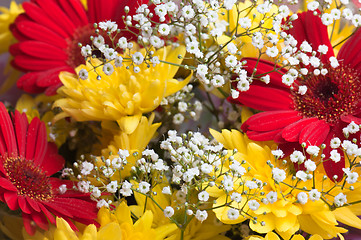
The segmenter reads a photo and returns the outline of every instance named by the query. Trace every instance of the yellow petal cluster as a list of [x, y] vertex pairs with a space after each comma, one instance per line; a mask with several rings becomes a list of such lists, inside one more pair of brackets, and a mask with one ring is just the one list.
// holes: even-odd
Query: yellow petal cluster
[[[137, 216], [139, 217], [143, 215], [145, 210], [151, 211], [154, 215], [154, 219], [153, 224], [155, 227], [159, 227], [171, 222], [169, 218], [165, 217], [163, 211], [157, 206], [158, 205], [164, 209], [166, 206], [172, 206], [175, 210], [177, 206], [181, 210], [176, 210], [174, 217], [179, 223], [183, 223], [185, 214], [184, 205], [184, 200], [180, 193], [175, 192], [171, 195], [162, 194], [162, 188], [167, 185], [161, 184], [154, 187], [153, 190], [159, 194], [153, 196], [154, 201], [158, 203], [156, 204], [152, 200], [139, 193], [133, 192], [138, 205], [130, 206], [131, 211]], [[208, 211], [209, 215], [205, 221], [201, 222], [194, 218], [189, 222], [184, 232], [183, 239], [186, 240], [229, 240], [229, 238], [221, 234], [229, 230], [230, 226], [225, 225], [217, 220], [216, 216], [210, 211]], [[179, 240], [181, 235], [181, 230], [178, 228], [168, 234], [166, 240]]]
[[[127, 163], [123, 170], [115, 172], [111, 179], [114, 180], [124, 179], [126, 177], [130, 175], [131, 167], [135, 165], [136, 160], [138, 160], [147, 146], [149, 142], [155, 134], [157, 129], [162, 123], [153, 123], [154, 118], [155, 114], [151, 114], [149, 118], [142, 116], [139, 123], [137, 127], [131, 134], [127, 134], [127, 133], [121, 130], [117, 131], [113, 129], [119, 129], [114, 122], [103, 122], [102, 127], [104, 136], [108, 134], [114, 137], [112, 139], [107, 145], [107, 147], [101, 150], [101, 153], [104, 158], [112, 160], [120, 156], [117, 153], [119, 149], [128, 150], [130, 155], [127, 159]], [[97, 157], [97, 166], [103, 166], [104, 164], [100, 157]], [[138, 153], [135, 157], [134, 153]]]
[[153, 220], [153, 214], [151, 211], [147, 211], [137, 220], [133, 222], [129, 208], [125, 202], [121, 202], [114, 212], [113, 212], [106, 208], [100, 209], [98, 213], [98, 221], [101, 227], [97, 228], [94, 224], [87, 225], [82, 231], [78, 232], [73, 231], [67, 222], [61, 218], [56, 218], [56, 226], [50, 226], [49, 231], [37, 231], [34, 236], [29, 236], [24, 229], [23, 231], [24, 239], [35, 240], [160, 240], [165, 239], [169, 232], [173, 231], [177, 227], [173, 224], [167, 224], [157, 228], [152, 228]]
[[[271, 232], [267, 234], [266, 235], [264, 238], [260, 236], [251, 236], [246, 240], [283, 240], [279, 238], [278, 235], [272, 232]], [[320, 236], [316, 234], [307, 239], [309, 240], [322, 240], [324, 239]], [[301, 235], [297, 234], [293, 236], [292, 240], [305, 240], [305, 238]]]
[[[308, 189], [312, 189], [312, 181], [301, 182], [297, 185], [297, 189], [292, 188], [295, 182], [291, 177], [291, 174], [287, 174], [287, 178], [279, 185], [275, 183], [272, 177], [272, 169], [267, 163], [268, 160], [274, 166], [289, 172], [291, 167], [281, 161], [276, 161], [272, 154], [270, 145], [265, 143], [257, 143], [250, 140], [243, 134], [236, 130], [222, 130], [222, 134], [211, 129], [211, 133], [216, 140], [224, 145], [224, 147], [230, 150], [236, 149], [239, 151], [233, 156], [237, 161], [241, 162], [245, 160], [244, 168], [249, 170], [244, 176], [245, 180], [257, 179], [267, 184], [262, 189], [263, 194], [259, 191], [255, 194], [253, 199], [257, 199], [261, 206], [255, 211], [250, 211], [248, 204], [247, 197], [244, 195], [240, 203], [232, 202], [231, 207], [241, 209], [249, 214], [249, 216], [241, 215], [237, 220], [230, 220], [227, 215], [229, 207], [219, 207], [227, 202], [227, 196], [224, 191], [216, 188], [210, 188], [206, 190], [210, 195], [217, 198], [214, 211], [219, 220], [225, 223], [230, 224], [242, 222], [252, 216], [257, 218], [256, 222], [250, 221], [250, 226], [252, 230], [261, 233], [268, 233], [275, 230], [283, 239], [290, 239], [295, 232], [300, 229], [311, 234], [318, 234], [325, 239], [330, 239], [348, 230], [337, 226], [339, 221], [351, 226], [361, 228], [361, 221], [355, 216], [361, 212], [355, 206], [338, 208], [333, 212], [329, 206], [332, 205], [333, 199], [327, 199], [328, 196], [324, 196], [328, 202], [326, 203], [321, 200], [313, 201], [309, 200], [304, 206], [297, 201], [297, 195], [304, 186]], [[325, 174], [316, 170], [314, 175], [315, 183], [315, 188], [321, 192], [324, 189], [331, 189], [334, 184], [331, 180], [322, 181], [322, 178]], [[278, 202], [265, 204], [259, 201], [266, 196], [270, 191], [277, 192]], [[360, 195], [357, 183], [354, 191], [348, 191], [346, 185], [342, 192], [348, 196], [348, 202]], [[236, 180], [233, 186], [241, 186], [235, 190], [242, 194], [245, 188], [239, 184], [241, 180]], [[334, 188], [329, 193], [334, 196], [341, 192], [340, 188]], [[223, 171], [227, 171], [227, 166], [225, 166]]]
[[37, 117], [46, 123], [45, 125], [47, 130], [48, 141], [51, 141], [56, 143], [59, 148], [66, 140], [68, 134], [72, 129], [69, 123], [63, 119], [60, 120], [55, 123], [52, 123], [52, 119], [54, 118], [54, 114], [51, 110], [51, 106], [54, 101], [59, 97], [58, 95], [52, 96], [47, 96], [43, 94], [38, 95], [34, 98], [27, 94], [23, 94], [18, 100], [16, 104], [15, 109], [21, 113], [25, 113], [27, 117], [29, 122], [35, 117]]
[[[79, 79], [77, 75], [72, 74], [68, 72], [62, 72], [59, 77], [64, 85], [57, 91], [63, 98], [56, 101], [53, 106], [60, 107], [64, 113], [58, 117], [71, 116], [78, 121], [99, 121], [110, 120], [117, 121], [122, 130], [129, 134], [135, 130], [143, 113], [151, 112], [159, 105], [163, 98], [168, 96], [183, 88], [190, 81], [190, 76], [185, 80], [181, 81], [177, 81], [174, 77], [182, 60], [179, 56], [185, 56], [185, 46], [174, 48], [168, 46], [155, 51], [154, 56], [158, 57], [161, 63], [150, 67], [144, 62], [137, 66], [141, 69], [139, 73], [127, 69], [127, 64], [124, 60], [122, 67], [115, 67], [115, 71], [109, 76], [104, 73], [99, 69], [94, 70], [93, 65], [97, 66], [102, 64], [97, 59], [93, 59], [91, 64], [81, 65], [76, 70], [78, 73], [82, 68], [88, 71], [88, 79], [84, 80]], [[145, 48], [138, 51], [145, 55]], [[102, 79], [97, 80], [98, 74]], [[163, 61], [168, 62], [173, 64], [164, 63]]]
[[[238, 23], [239, 19], [246, 17], [252, 19], [252, 24], [250, 28], [251, 29], [258, 27], [259, 22], [264, 19], [264, 15], [258, 12], [256, 8], [255, 9], [255, 4], [262, 4], [264, 1], [260, 1], [254, 2], [255, 1], [245, 0], [247, 1], [242, 1], [237, 4], [235, 4], [231, 10], [224, 10], [220, 11], [219, 18], [220, 21], [224, 20], [229, 24], [227, 27], [228, 32], [234, 34], [230, 36], [224, 34], [218, 38], [216, 40], [218, 44], [224, 44], [231, 41], [233, 36], [236, 34], [240, 36], [235, 40], [232, 41], [236, 45], [242, 46], [242, 57], [258, 57], [260, 51], [252, 45], [252, 38], [247, 35], [245, 29], [241, 27]], [[264, 22], [263, 27], [270, 29], [272, 28], [272, 19], [269, 19]], [[277, 13], [277, 8], [274, 4], [270, 11], [268, 16], [270, 16]], [[266, 55], [262, 55], [262, 58], [269, 59]], [[240, 9], [244, 9], [241, 12]]]

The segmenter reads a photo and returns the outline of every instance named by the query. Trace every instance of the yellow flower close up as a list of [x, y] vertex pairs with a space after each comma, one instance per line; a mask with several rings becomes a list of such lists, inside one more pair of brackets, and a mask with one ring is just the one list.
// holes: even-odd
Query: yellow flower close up
[[56, 226], [51, 225], [49, 231], [37, 231], [33, 236], [29, 236], [24, 229], [23, 231], [24, 239], [31, 240], [108, 240], [162, 240], [167, 236], [169, 232], [174, 231], [175, 227], [173, 224], [166, 224], [160, 227], [154, 228], [152, 227], [153, 221], [153, 214], [151, 211], [147, 211], [137, 220], [133, 222], [129, 208], [125, 202], [121, 202], [114, 212], [113, 212], [106, 208], [100, 209], [98, 215], [98, 221], [101, 227], [97, 228], [94, 224], [86, 225], [83, 230], [79, 232], [75, 232], [63, 218], [57, 218], [56, 222]]
[[[359, 183], [354, 184], [355, 190], [350, 191], [347, 183], [341, 191], [340, 186], [333, 188], [335, 183], [328, 179], [322, 180], [325, 173], [320, 169], [316, 169], [313, 177], [315, 181], [309, 180], [305, 182], [292, 177], [291, 171], [294, 165], [285, 164], [280, 160], [276, 160], [270, 150], [276, 148], [265, 143], [257, 143], [248, 139], [246, 135], [236, 130], [222, 130], [222, 133], [211, 130], [210, 132], [217, 141], [223, 144], [226, 149], [232, 150], [237, 149], [234, 159], [242, 164], [247, 171], [241, 178], [234, 178], [234, 192], [238, 192], [242, 195], [242, 199], [238, 204], [235, 200], [228, 206], [221, 206], [230, 202], [229, 196], [233, 193], [228, 193], [215, 187], [208, 188], [207, 191], [210, 195], [217, 198], [214, 211], [219, 220], [225, 223], [230, 224], [238, 223], [256, 217], [256, 221], [251, 220], [250, 225], [251, 229], [259, 233], [268, 233], [275, 230], [283, 239], [290, 239], [293, 234], [300, 229], [311, 234], [317, 234], [327, 240], [347, 231], [346, 229], [337, 226], [339, 221], [350, 226], [361, 228], [361, 221], [356, 217], [359, 212], [357, 205], [351, 207], [345, 206], [340, 208], [332, 209], [333, 201], [333, 197], [341, 192], [345, 194], [349, 200], [354, 199], [360, 194]], [[309, 200], [303, 204], [298, 200], [298, 194], [305, 189], [317, 189], [321, 194], [321, 199], [313, 201]], [[281, 169], [287, 173], [284, 180], [280, 183], [276, 183], [273, 177], [272, 169], [276, 168]], [[231, 207], [237, 209], [241, 209], [243, 214], [240, 214], [238, 218], [234, 220], [229, 219], [227, 213]], [[252, 181], [253, 178], [261, 182], [262, 187], [257, 190], [247, 187], [246, 181]], [[259, 204], [258, 209], [252, 210], [249, 205], [249, 200], [256, 200]], [[267, 196], [271, 192], [276, 194], [277, 201], [269, 202]], [[223, 166], [222, 172], [228, 171], [228, 166]], [[329, 189], [328, 193], [323, 193], [324, 189]], [[297, 187], [293, 186], [297, 183]]]
[[[91, 63], [79, 66], [76, 70], [78, 73], [82, 69], [88, 70], [88, 79], [82, 80], [76, 75], [66, 72], [60, 73], [60, 79], [64, 85], [57, 92], [64, 98], [57, 100], [54, 104], [55, 107], [59, 107], [65, 112], [57, 117], [60, 118], [67, 116], [71, 116], [78, 121], [99, 121], [110, 120], [117, 121], [121, 129], [128, 134], [132, 133], [136, 128], [143, 113], [147, 113], [152, 111], [159, 106], [163, 98], [168, 96], [183, 88], [189, 81], [191, 76], [182, 81], [177, 81], [174, 77], [185, 54], [185, 46], [174, 48], [168, 46], [155, 51], [153, 57], [158, 57], [161, 62], [155, 66], [149, 66], [144, 62], [139, 65], [140, 70], [138, 73], [126, 68], [127, 64], [125, 60], [122, 67], [114, 67], [114, 72], [109, 76], [100, 70], [94, 70], [93, 65], [98, 66], [102, 64], [98, 59], [93, 59]], [[145, 48], [138, 51], [145, 57]], [[101, 80], [96, 80], [99, 75]]]

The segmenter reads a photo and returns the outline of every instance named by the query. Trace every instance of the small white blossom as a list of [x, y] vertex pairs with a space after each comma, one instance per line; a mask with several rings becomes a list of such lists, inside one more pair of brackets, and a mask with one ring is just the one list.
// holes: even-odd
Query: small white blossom
[[344, 193], [339, 193], [339, 194], [335, 196], [334, 201], [334, 202], [337, 207], [341, 207], [342, 206], [346, 203], [347, 203], [346, 195], [342, 194]]
[[240, 203], [242, 200], [242, 195], [240, 193], [234, 192], [230, 195], [232, 196], [230, 197], [232, 201], [234, 201], [238, 203]]
[[117, 185], [118, 187], [117, 181], [111, 181], [106, 187], [107, 191], [110, 193], [115, 193], [117, 190]]
[[269, 203], [271, 203], [271, 204], [276, 202], [277, 200], [277, 192], [271, 191], [266, 195], [266, 196]]
[[281, 182], [285, 180], [286, 178], [286, 172], [284, 170], [277, 168], [273, 168], [272, 171], [273, 179], [278, 182]]
[[331, 139], [330, 143], [330, 147], [332, 148], [336, 148], [340, 147], [341, 143], [341, 140], [339, 138], [335, 137], [336, 138]]
[[307, 170], [308, 171], [312, 172], [315, 171], [317, 166], [316, 166], [315, 162], [309, 159], [305, 161], [304, 164]]
[[150, 189], [150, 184], [146, 182], [143, 181], [139, 183], [139, 187], [138, 187], [140, 192], [144, 194], [148, 193]]
[[330, 159], [336, 163], [340, 161], [341, 159], [341, 155], [336, 151], [338, 150], [332, 150], [330, 153]]
[[299, 202], [304, 205], [305, 204], [308, 202], [308, 195], [304, 192], [300, 192], [299, 194], [298, 192], [297, 198], [298, 202]]
[[229, 209], [227, 212], [227, 216], [230, 220], [234, 220], [238, 219], [239, 215], [239, 210], [237, 210], [233, 208]]
[[295, 163], [303, 163], [305, 159], [305, 157], [302, 152], [295, 150], [290, 156], [290, 160]]
[[58, 189], [59, 189], [59, 193], [62, 194], [66, 193], [67, 189], [67, 186], [65, 184], [61, 184], [63, 185], [60, 185]]
[[314, 156], [318, 156], [318, 154], [320, 150], [320, 148], [316, 146], [308, 146], [306, 150], [307, 153]]
[[103, 68], [103, 72], [107, 75], [109, 76], [110, 75], [114, 72], [114, 68], [112, 64], [111, 63], [107, 63], [105, 64], [104, 64]]
[[169, 186], [167, 186], [162, 189], [162, 193], [167, 195], [171, 195], [171, 191]]
[[198, 196], [199, 201], [204, 202], [208, 201], [209, 197], [209, 194], [205, 191], [203, 191], [199, 193]]
[[259, 207], [260, 205], [257, 200], [250, 200], [248, 203], [249, 208], [254, 211], [256, 211]]
[[321, 195], [321, 193], [316, 189], [312, 189], [309, 193], [309, 199], [312, 201], [316, 201], [320, 199]]
[[305, 171], [300, 170], [298, 172], [297, 170], [296, 177], [305, 182], [306, 180], [307, 182], [307, 173], [303, 172]]
[[165, 217], [169, 218], [173, 216], [174, 214], [174, 210], [171, 206], [167, 206], [164, 210], [164, 213]]
[[202, 222], [207, 219], [208, 215], [207, 211], [205, 210], [201, 211], [203, 210], [197, 210], [195, 215], [196, 219]]

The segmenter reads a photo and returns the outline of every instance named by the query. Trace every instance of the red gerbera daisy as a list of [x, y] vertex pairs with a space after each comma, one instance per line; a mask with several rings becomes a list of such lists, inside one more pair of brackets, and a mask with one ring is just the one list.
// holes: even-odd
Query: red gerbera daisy
[[[341, 129], [353, 121], [357, 124], [361, 124], [361, 57], [361, 30], [357, 31], [342, 47], [337, 56], [339, 66], [335, 68], [330, 66], [330, 59], [334, 54], [327, 32], [326, 26], [322, 24], [321, 19], [309, 11], [298, 14], [298, 19], [292, 22], [294, 27], [289, 31], [297, 41], [299, 47], [305, 40], [311, 44], [312, 48], [317, 50], [320, 45], [328, 45], [328, 52], [320, 58], [324, 66], [329, 72], [325, 75], [314, 75], [305, 79], [298, 79], [294, 85], [307, 85], [307, 91], [304, 95], [298, 94], [298, 87], [290, 88], [282, 83], [282, 76], [288, 71], [285, 69], [269, 74], [271, 79], [270, 84], [266, 85], [260, 81], [255, 81], [247, 92], [241, 92], [237, 100], [231, 100], [262, 111], [248, 119], [242, 126], [242, 130], [246, 132], [250, 139], [260, 141], [273, 140], [279, 143], [281, 148], [288, 154], [303, 143], [310, 145], [318, 146], [325, 142], [327, 146], [324, 152], [328, 159], [330, 150], [330, 140], [335, 137], [345, 139]], [[247, 59], [246, 69], [251, 75], [257, 66], [256, 75], [262, 75], [274, 69], [274, 63], [262, 60], [257, 64], [257, 59]], [[336, 175], [340, 178], [344, 175], [342, 169], [345, 165], [344, 157], [340, 162], [324, 161], [324, 167], [329, 177]], [[339, 149], [341, 156], [343, 152]]]
[[[24, 13], [18, 16], [11, 28], [12, 32], [19, 42], [10, 47], [11, 54], [15, 57], [12, 63], [14, 67], [26, 73], [17, 81], [17, 86], [27, 92], [32, 93], [37, 93], [44, 92], [49, 95], [55, 94], [57, 88], [62, 85], [58, 77], [59, 72], [63, 71], [74, 72], [74, 68], [83, 63], [84, 59], [81, 55], [78, 43], [91, 44], [90, 36], [94, 34], [93, 24], [102, 21], [109, 20], [116, 21], [119, 29], [126, 29], [121, 15], [125, 15], [124, 7], [129, 6], [130, 10], [129, 15], [135, 14], [137, 7], [144, 3], [148, 3], [148, 0], [87, 0], [88, 11], [86, 11], [79, 0], [30, 0], [32, 1], [23, 3]], [[129, 33], [124, 34], [129, 40], [135, 37]]]
[[48, 229], [48, 220], [55, 225], [55, 216], [61, 217], [68, 221], [71, 226], [76, 229], [75, 225], [69, 219], [86, 224], [94, 223], [97, 216], [96, 202], [92, 201], [89, 197], [89, 195], [69, 190], [62, 194], [59, 187], [65, 184], [68, 189], [72, 189], [72, 182], [49, 177], [63, 168], [64, 163], [64, 159], [58, 154], [56, 145], [47, 141], [47, 136], [45, 124], [35, 117], [29, 125], [26, 115], [15, 111], [12, 120], [2, 102], [0, 105], [0, 201], [6, 203], [11, 210], [21, 209], [25, 228], [29, 234], [34, 234], [35, 230], [35, 224], [44, 229]]

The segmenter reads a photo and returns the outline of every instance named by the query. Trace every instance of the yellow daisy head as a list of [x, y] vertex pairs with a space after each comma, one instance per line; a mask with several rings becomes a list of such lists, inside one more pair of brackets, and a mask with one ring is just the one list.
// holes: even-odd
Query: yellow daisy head
[[48, 239], [61, 240], [97, 240], [110, 239], [133, 240], [160, 240], [165, 238], [169, 232], [174, 230], [177, 227], [172, 224], [167, 224], [159, 228], [152, 228], [153, 220], [153, 213], [150, 211], [146, 211], [143, 216], [135, 221], [132, 220], [130, 209], [125, 202], [121, 202], [114, 211], [104, 208], [100, 209], [98, 213], [98, 221], [101, 227], [97, 228], [93, 223], [87, 226], [79, 227], [83, 231], [75, 232], [63, 218], [57, 218], [56, 222], [56, 226], [51, 225], [49, 231], [38, 230], [33, 236], [29, 236], [25, 230], [23, 230], [24, 239], [35, 240], [44, 240]]
[[[181, 46], [176, 48], [170, 46], [159, 49], [152, 55], [159, 58], [160, 63], [155, 66], [150, 66], [144, 62], [137, 66], [141, 70], [137, 73], [127, 68], [125, 59], [122, 67], [115, 67], [114, 61], [110, 63], [114, 66], [114, 71], [111, 75], [107, 75], [99, 69], [96, 69], [92, 66], [101, 66], [101, 62], [97, 59], [93, 59], [85, 65], [80, 66], [75, 70], [79, 73], [80, 70], [85, 69], [88, 73], [88, 79], [82, 80], [76, 75], [66, 72], [60, 73], [60, 79], [64, 85], [57, 91], [63, 98], [56, 101], [53, 106], [60, 107], [64, 112], [62, 116], [71, 116], [78, 121], [99, 121], [110, 120], [117, 121], [121, 129], [127, 133], [132, 133], [136, 128], [143, 113], [151, 112], [160, 105], [162, 99], [176, 92], [184, 87], [190, 81], [190, 76], [185, 80], [181, 81], [177, 81], [174, 77], [182, 60], [179, 56], [185, 56], [185, 47]], [[137, 53], [145, 56], [145, 49], [140, 49]]]
[[[234, 178], [233, 189], [230, 193], [213, 186], [206, 190], [210, 195], [217, 198], [214, 211], [216, 215], [222, 222], [230, 224], [238, 223], [251, 218], [250, 225], [251, 229], [260, 233], [267, 233], [275, 231], [284, 239], [288, 239], [297, 231], [301, 229], [311, 234], [318, 234], [325, 239], [330, 239], [348, 230], [337, 226], [339, 221], [357, 227], [361, 226], [356, 216], [360, 211], [345, 207], [332, 209], [334, 197], [341, 192], [354, 199], [358, 193], [357, 183], [354, 191], [347, 190], [350, 186], [345, 185], [342, 192], [340, 187], [332, 188], [336, 184], [328, 179], [324, 179], [324, 171], [316, 169], [313, 176], [314, 181], [302, 181], [294, 177], [290, 172], [292, 165], [283, 164], [282, 160], [276, 160], [271, 151], [270, 144], [251, 142], [245, 135], [235, 130], [222, 130], [222, 134], [211, 129], [211, 133], [217, 141], [223, 144], [225, 148], [232, 150], [237, 149], [237, 153], [233, 155], [234, 159], [240, 163], [245, 168], [243, 178]], [[322, 197], [304, 202], [299, 198], [306, 194], [306, 198], [311, 195], [310, 189], [318, 190]], [[237, 218], [231, 218], [229, 214], [231, 208], [242, 210]], [[284, 175], [280, 183], [275, 181], [277, 171]], [[231, 167], [225, 164], [221, 171], [227, 172]], [[234, 198], [238, 193], [238, 200], [230, 201], [230, 197]], [[252, 183], [259, 183], [258, 187], [252, 187]], [[329, 189], [329, 193], [324, 193], [324, 189]], [[307, 195], [304, 189], [309, 189]], [[224, 181], [225, 177], [217, 180]]]
[[[119, 150], [126, 151], [128, 152], [129, 156], [126, 157], [126, 164], [122, 169], [118, 169], [110, 178], [110, 180], [119, 180], [124, 178], [130, 176], [131, 167], [135, 165], [136, 161], [141, 158], [142, 153], [145, 149], [152, 138], [155, 135], [156, 131], [161, 124], [162, 123], [153, 123], [154, 117], [153, 113], [149, 118], [142, 116], [138, 125], [136, 129], [132, 133], [128, 134], [121, 130], [116, 131], [113, 129], [120, 129], [115, 124], [111, 122], [103, 123], [103, 128], [111, 128], [112, 129], [110, 134], [114, 134], [112, 140], [109, 142], [107, 147], [101, 150], [102, 157], [97, 157], [96, 165], [99, 167], [104, 167], [105, 165], [104, 159], [106, 161], [109, 159], [110, 162], [121, 157], [118, 153]], [[104, 131], [105, 134], [111, 131], [108, 129], [108, 131]]]

